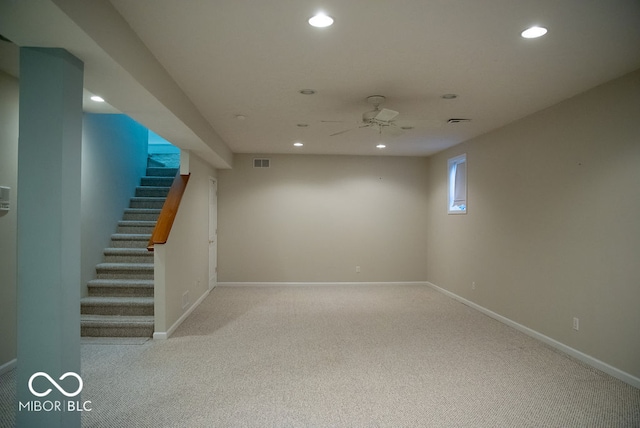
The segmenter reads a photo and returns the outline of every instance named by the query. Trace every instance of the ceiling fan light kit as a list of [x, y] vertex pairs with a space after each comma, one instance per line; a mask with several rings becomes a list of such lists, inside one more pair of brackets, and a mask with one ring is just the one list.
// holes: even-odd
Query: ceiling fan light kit
[[377, 114], [375, 115], [373, 119], [384, 122], [389, 122], [399, 115], [399, 113], [395, 111], [384, 108], [380, 110], [376, 110]]
[[375, 106], [376, 108], [386, 100], [386, 97], [381, 95], [373, 95], [368, 97], [367, 97], [366, 101], [371, 104]]

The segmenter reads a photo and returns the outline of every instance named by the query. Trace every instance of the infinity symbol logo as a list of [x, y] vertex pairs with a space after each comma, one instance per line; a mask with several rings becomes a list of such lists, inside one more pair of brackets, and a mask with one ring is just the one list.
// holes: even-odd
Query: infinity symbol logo
[[58, 380], [62, 380], [70, 376], [75, 377], [78, 381], [79, 385], [77, 390], [75, 392], [71, 393], [66, 392], [60, 385], [45, 372], [37, 372], [32, 375], [29, 380], [28, 385], [29, 389], [33, 395], [39, 397], [43, 397], [48, 395], [52, 390], [51, 388], [47, 389], [46, 391], [41, 393], [34, 390], [32, 383], [33, 384], [34, 379], [40, 376], [44, 377], [64, 395], [67, 397], [72, 397], [76, 396], [80, 393], [83, 388], [83, 382], [80, 376], [74, 372], [68, 372], [62, 375]]

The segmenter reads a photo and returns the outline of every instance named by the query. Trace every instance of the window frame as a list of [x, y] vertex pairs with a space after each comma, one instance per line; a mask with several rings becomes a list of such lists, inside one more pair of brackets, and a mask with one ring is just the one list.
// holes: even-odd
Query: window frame
[[[455, 215], [467, 213], [468, 206], [467, 165], [468, 167], [466, 153], [454, 157], [449, 159], [448, 158], [447, 169], [447, 213]], [[456, 189], [457, 179], [456, 181], [457, 168], [459, 164], [464, 164], [464, 204], [454, 204], [456, 193]]]

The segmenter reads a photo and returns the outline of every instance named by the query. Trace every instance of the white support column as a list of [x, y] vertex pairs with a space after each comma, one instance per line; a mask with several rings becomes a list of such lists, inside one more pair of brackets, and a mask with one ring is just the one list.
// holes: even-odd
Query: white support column
[[165, 244], [155, 244], [154, 247], [154, 330], [153, 339], [167, 339], [168, 337], [166, 333], [168, 328], [167, 323], [167, 316], [166, 303], [167, 299], [166, 292], [166, 248]]
[[[42, 375], [33, 382], [33, 389], [42, 393], [51, 388], [48, 396], [36, 397], [29, 388], [29, 377], [38, 372], [45, 372], [68, 392], [77, 391], [78, 380], [70, 376], [60, 382], [59, 377], [68, 372], [80, 373], [80, 227], [81, 223], [80, 198], [82, 118], [83, 63], [63, 49], [25, 47], [20, 50], [20, 104], [19, 109], [17, 266], [18, 270], [18, 343], [17, 398], [20, 403], [35, 401], [59, 402], [64, 406], [69, 401], [81, 401], [80, 395], [70, 398], [65, 396]], [[80, 427], [80, 413], [65, 411], [28, 411], [29, 407], [20, 406], [17, 415], [17, 426]]]

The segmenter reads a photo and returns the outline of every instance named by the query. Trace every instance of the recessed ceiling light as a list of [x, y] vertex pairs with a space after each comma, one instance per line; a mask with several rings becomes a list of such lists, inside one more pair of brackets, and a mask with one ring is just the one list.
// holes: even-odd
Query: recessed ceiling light
[[334, 21], [331, 17], [323, 13], [319, 13], [309, 19], [308, 22], [311, 26], [319, 28], [322, 28], [327, 27], [332, 25]]
[[297, 147], [302, 147], [304, 144], [300, 142], [295, 142], [293, 145]]
[[316, 91], [312, 89], [303, 89], [298, 92], [301, 94], [308, 95], [312, 95], [316, 93]]
[[381, 143], [377, 145], [376, 144], [376, 148], [381, 149], [386, 148], [386, 145], [382, 143]]
[[455, 94], [445, 94], [441, 96], [441, 98], [449, 100], [450, 99], [456, 99], [458, 96]]
[[245, 120], [246, 118], [246, 116], [239, 114], [238, 114], [234, 117], [238, 120]]
[[542, 36], [546, 34], [547, 33], [547, 29], [543, 27], [537, 26], [533, 26], [523, 31], [522, 30], [521, 36], [524, 38], [537, 38]]
[[105, 101], [102, 97], [94, 95], [95, 96], [91, 96], [90, 99], [95, 102], [105, 102]]

